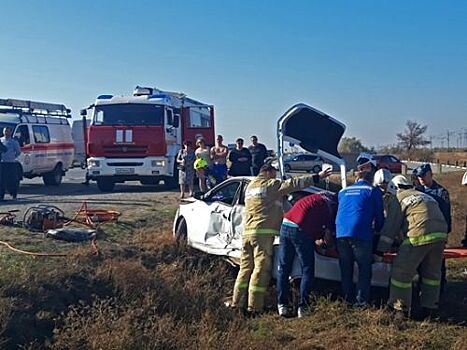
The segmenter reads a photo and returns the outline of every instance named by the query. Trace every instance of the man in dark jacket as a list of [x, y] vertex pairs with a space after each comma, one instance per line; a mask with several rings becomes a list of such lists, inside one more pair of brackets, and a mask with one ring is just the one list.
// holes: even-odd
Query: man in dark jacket
[[229, 176], [251, 176], [251, 163], [252, 157], [250, 152], [247, 148], [243, 147], [244, 141], [241, 137], [236, 140], [236, 148], [230, 151], [228, 158], [231, 164], [229, 171]]
[[267, 150], [264, 144], [258, 143], [258, 139], [257, 136], [253, 135], [250, 139], [252, 143], [248, 148], [252, 156], [252, 168], [251, 166], [252, 174], [253, 176], [257, 176], [261, 167], [264, 163], [264, 162], [267, 157]]

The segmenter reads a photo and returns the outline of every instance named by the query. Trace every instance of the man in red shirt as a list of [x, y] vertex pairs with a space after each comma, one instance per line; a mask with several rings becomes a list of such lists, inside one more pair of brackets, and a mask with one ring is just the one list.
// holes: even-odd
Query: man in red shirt
[[309, 194], [295, 202], [292, 207], [284, 216], [281, 227], [280, 234], [279, 259], [279, 266], [277, 283], [278, 299], [278, 309], [279, 315], [286, 317], [290, 317], [289, 298], [289, 277], [292, 269], [295, 253], [299, 260], [302, 270], [302, 275], [300, 289], [300, 295], [298, 307], [298, 317], [304, 317], [309, 311], [309, 296], [315, 273], [314, 270], [314, 255], [315, 241], [325, 238], [329, 238], [335, 231], [335, 221], [337, 209], [337, 196], [329, 191], [315, 194]]

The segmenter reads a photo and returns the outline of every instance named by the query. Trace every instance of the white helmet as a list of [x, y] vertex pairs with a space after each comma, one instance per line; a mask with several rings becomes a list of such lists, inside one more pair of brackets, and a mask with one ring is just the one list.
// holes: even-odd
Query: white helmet
[[397, 192], [397, 188], [395, 186], [391, 181], [393, 177], [391, 173], [388, 169], [380, 169], [375, 172], [374, 179], [374, 183], [373, 181], [374, 186], [382, 186], [380, 185], [385, 184], [387, 185], [386, 190], [390, 193], [394, 194]]
[[359, 166], [364, 165], [368, 163], [370, 163], [374, 166], [376, 167], [377, 166], [376, 161], [371, 153], [363, 152], [361, 153], [360, 153], [356, 160], [356, 161]]
[[396, 188], [399, 188], [400, 185], [405, 186], [412, 186], [412, 183], [403, 175], [398, 175], [394, 177], [389, 183], [393, 185], [390, 185], [387, 187], [392, 186]]
[[376, 171], [374, 177], [374, 186], [378, 186], [382, 184], [386, 184], [390, 182], [393, 176], [392, 176], [391, 172], [387, 169], [380, 169]]

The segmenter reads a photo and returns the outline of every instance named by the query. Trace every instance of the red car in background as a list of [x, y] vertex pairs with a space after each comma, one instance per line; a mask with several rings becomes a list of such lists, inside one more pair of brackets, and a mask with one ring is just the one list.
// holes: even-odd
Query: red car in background
[[380, 168], [384, 168], [388, 169], [392, 173], [401, 173], [402, 171], [402, 163], [399, 159], [392, 155], [374, 155], [374, 159], [376, 160], [377, 166], [380, 170]]

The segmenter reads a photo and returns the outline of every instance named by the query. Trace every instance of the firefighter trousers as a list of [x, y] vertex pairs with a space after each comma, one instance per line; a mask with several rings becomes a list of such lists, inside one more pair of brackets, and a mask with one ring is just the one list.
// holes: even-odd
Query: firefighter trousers
[[271, 277], [272, 263], [273, 243], [274, 237], [262, 236], [244, 236], [242, 240], [242, 247], [240, 263], [240, 269], [235, 283], [232, 306], [243, 308], [249, 307], [247, 309], [259, 312], [263, 311], [264, 305], [264, 300], [268, 285]]
[[420, 283], [420, 306], [426, 308], [433, 309], [437, 309], [439, 300], [441, 275], [441, 268], [443, 256], [443, 252], [446, 241], [436, 241], [423, 245], [415, 246], [408, 244], [402, 244], [393, 263], [390, 284], [390, 294], [388, 302], [389, 306], [397, 310], [406, 311], [410, 312], [412, 297], [412, 282], [418, 270]]

